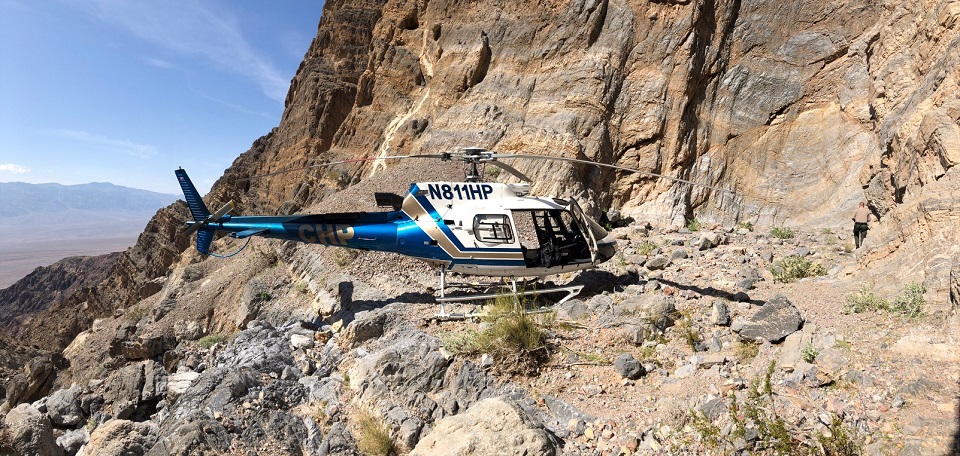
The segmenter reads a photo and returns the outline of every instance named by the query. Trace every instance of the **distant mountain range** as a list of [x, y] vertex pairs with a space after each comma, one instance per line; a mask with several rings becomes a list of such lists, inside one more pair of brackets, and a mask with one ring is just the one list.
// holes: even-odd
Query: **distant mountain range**
[[92, 256], [125, 250], [136, 242], [145, 225], [157, 211], [177, 200], [178, 196], [102, 183], [72, 185], [15, 183], [0, 183], [0, 289], [10, 286], [39, 266], [46, 266], [68, 256]]
[[109, 183], [94, 183], [74, 185], [64, 185], [52, 183], [44, 184], [33, 184], [18, 182], [0, 183], [0, 218], [15, 217], [40, 213], [54, 213], [59, 211], [74, 210], [101, 212], [132, 212], [155, 211], [177, 200], [177, 195], [160, 193], [114, 185]]

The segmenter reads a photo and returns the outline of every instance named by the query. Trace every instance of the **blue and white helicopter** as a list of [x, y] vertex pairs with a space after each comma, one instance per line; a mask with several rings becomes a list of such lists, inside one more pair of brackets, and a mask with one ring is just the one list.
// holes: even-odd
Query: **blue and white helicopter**
[[[232, 201], [211, 215], [184, 169], [175, 171], [194, 220], [186, 222], [186, 234], [197, 233], [196, 244], [200, 254], [210, 254], [210, 246], [216, 232], [221, 231], [240, 239], [256, 236], [354, 249], [391, 252], [423, 260], [440, 270], [440, 304], [447, 302], [491, 298], [496, 294], [484, 294], [461, 297], [446, 297], [446, 273], [511, 278], [513, 292], [517, 294], [516, 277], [539, 277], [592, 268], [612, 258], [616, 251], [616, 241], [603, 227], [585, 215], [575, 199], [530, 196], [530, 179], [514, 168], [497, 160], [505, 158], [520, 158], [576, 162], [646, 174], [696, 185], [692, 182], [618, 166], [574, 159], [533, 155], [499, 154], [480, 148], [467, 148], [455, 153], [377, 157], [381, 159], [421, 158], [462, 159], [470, 168], [464, 182], [413, 182], [405, 197], [390, 193], [375, 193], [377, 206], [393, 209], [388, 211], [264, 216], [235, 216], [228, 213], [235, 207]], [[524, 184], [482, 182], [478, 171], [479, 164], [491, 164], [517, 176]], [[577, 295], [583, 286], [519, 291], [526, 295], [559, 292], [569, 293], [560, 302]], [[368, 160], [363, 159], [329, 163], [282, 171], [286, 172]]]

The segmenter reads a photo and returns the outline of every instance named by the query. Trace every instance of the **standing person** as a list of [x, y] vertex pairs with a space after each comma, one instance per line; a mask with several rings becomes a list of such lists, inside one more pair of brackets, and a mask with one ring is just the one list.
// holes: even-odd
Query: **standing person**
[[870, 213], [864, 202], [861, 201], [853, 216], [854, 225], [853, 232], [855, 240], [856, 248], [860, 248], [868, 230], [869, 229], [868, 224]]

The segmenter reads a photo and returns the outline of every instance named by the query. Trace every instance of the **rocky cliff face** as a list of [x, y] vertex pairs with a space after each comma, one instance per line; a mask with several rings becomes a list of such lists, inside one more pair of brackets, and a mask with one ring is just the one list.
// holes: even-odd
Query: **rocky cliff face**
[[[955, 181], [960, 141], [958, 91], [958, 7], [956, 2], [791, 3], [698, 1], [694, 2], [584, 2], [531, 9], [521, 4], [397, 1], [384, 4], [330, 5], [319, 35], [291, 87], [287, 113], [279, 128], [237, 161], [237, 167], [255, 173], [337, 159], [439, 151], [474, 145], [500, 151], [583, 158], [689, 179], [734, 190], [733, 195], [652, 178], [563, 163], [524, 161], [513, 165], [534, 179], [534, 191], [544, 194], [585, 194], [594, 210], [620, 208], [637, 217], [681, 224], [691, 218], [721, 222], [750, 222], [760, 226], [810, 226], [846, 230], [855, 205], [865, 199], [878, 218], [862, 262], [873, 270], [889, 263], [919, 265], [904, 272], [925, 283], [945, 302], [950, 263], [957, 252]], [[295, 174], [265, 178], [248, 189], [270, 208], [289, 200], [295, 208], [322, 198], [326, 189], [376, 173], [382, 162], [356, 169], [319, 171], [307, 179]]]
[[[653, 222], [668, 234], [691, 218], [732, 227], [746, 221], [765, 231], [773, 225], [845, 233], [856, 202], [866, 200], [876, 217], [864, 248], [833, 263], [832, 280], [858, 280], [891, 297], [910, 281], [924, 284], [932, 322], [951, 321], [960, 293], [959, 209], [959, 2], [780, 3], [735, 1], [589, 2], [542, 4], [400, 1], [327, 2], [317, 35], [291, 85], [282, 122], [243, 153], [206, 196], [209, 207], [234, 199], [244, 214], [370, 207], [369, 191], [402, 189], [413, 179], [449, 178], [449, 168], [377, 162], [244, 179], [285, 169], [346, 159], [437, 152], [475, 145], [502, 152], [585, 158], [732, 189], [733, 195], [654, 178], [556, 162], [519, 161], [509, 163], [533, 178], [536, 194], [582, 195], [590, 212], [613, 208]], [[57, 403], [82, 412], [26, 403], [25, 386], [8, 395], [8, 430], [34, 419], [60, 420], [55, 433], [79, 431], [72, 416], [84, 416], [100, 427], [89, 438], [90, 452], [108, 447], [120, 434], [140, 436], [138, 448], [177, 453], [250, 449], [268, 435], [289, 435], [290, 441], [267, 442], [271, 448], [323, 453], [351, 452], [358, 444], [354, 408], [369, 407], [388, 416], [392, 436], [412, 446], [423, 438], [425, 452], [437, 443], [429, 428], [461, 428], [479, 412], [448, 420], [477, 402], [529, 428], [530, 451], [557, 452], [556, 435], [588, 438], [573, 407], [495, 384], [477, 363], [449, 357], [436, 337], [402, 324], [404, 303], [422, 302], [429, 273], [405, 259], [264, 241], [229, 263], [199, 258], [178, 230], [188, 211], [181, 202], [159, 212], [135, 246], [120, 256], [111, 276], [39, 313], [15, 330], [20, 339], [63, 353], [71, 367], [54, 379], [30, 380], [56, 363], [37, 361], [17, 384], [59, 389]], [[634, 256], [648, 233], [645, 227], [629, 234], [631, 252], [602, 278], [658, 293], [680, 300], [676, 307], [696, 315], [715, 297], [736, 298], [735, 279], [716, 276], [738, 261], [769, 268], [766, 249], [808, 255], [811, 247], [779, 243], [739, 246], [725, 259], [695, 257], [723, 267], [687, 275], [694, 265], [664, 266], [689, 257], [672, 249], [657, 268]], [[656, 359], [697, 372], [701, 360], [687, 361], [684, 351], [655, 344]], [[824, 386], [808, 362], [805, 372], [775, 372], [778, 377]], [[706, 325], [718, 349], [729, 355], [735, 335]], [[896, 392], [861, 376], [865, 397], [892, 397]], [[806, 329], [822, 349], [836, 349], [831, 330]], [[634, 298], [619, 294], [589, 309], [603, 314]], [[654, 451], [669, 428], [640, 434]], [[639, 349], [651, 329], [638, 322], [632, 337]], [[694, 239], [656, 239], [658, 246], [694, 245]], [[763, 362], [788, 350], [767, 343]], [[955, 349], [942, 347], [938, 360], [956, 360]], [[739, 364], [721, 360], [720, 378]], [[660, 377], [679, 377], [679, 373], [659, 365]], [[683, 287], [711, 274], [715, 283]], [[493, 396], [512, 397], [507, 404], [484, 401]], [[761, 376], [757, 361], [742, 369]], [[658, 408], [664, 413], [684, 407], [679, 403]], [[738, 312], [750, 313], [749, 296]], [[839, 255], [843, 248], [816, 246]], [[217, 248], [238, 247], [223, 239]], [[368, 354], [384, 363], [370, 365]]]

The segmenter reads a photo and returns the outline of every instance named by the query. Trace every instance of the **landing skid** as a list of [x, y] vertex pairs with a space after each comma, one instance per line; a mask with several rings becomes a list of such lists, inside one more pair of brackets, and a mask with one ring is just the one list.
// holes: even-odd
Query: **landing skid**
[[[435, 298], [439, 305], [439, 312], [428, 320], [443, 321], [460, 320], [477, 318], [488, 315], [484, 312], [452, 313], [446, 311], [445, 304], [461, 303], [472, 301], [494, 300], [499, 296], [507, 294], [513, 296], [515, 304], [521, 305], [520, 296], [534, 296], [558, 293], [567, 293], [560, 300], [548, 307], [543, 307], [528, 311], [528, 313], [540, 313], [549, 311], [554, 307], [566, 302], [579, 294], [585, 286], [581, 285], [535, 289], [526, 289], [526, 284], [531, 282], [523, 282], [522, 290], [518, 292], [516, 277], [511, 277], [509, 283], [505, 282], [483, 284], [477, 285], [488, 289], [498, 287], [504, 290], [498, 293], [486, 293], [456, 296], [446, 296], [446, 288], [457, 286], [463, 287], [464, 285], [447, 285], [445, 276], [446, 270], [440, 267], [440, 297]], [[470, 287], [478, 287], [474, 286], [465, 285]]]

